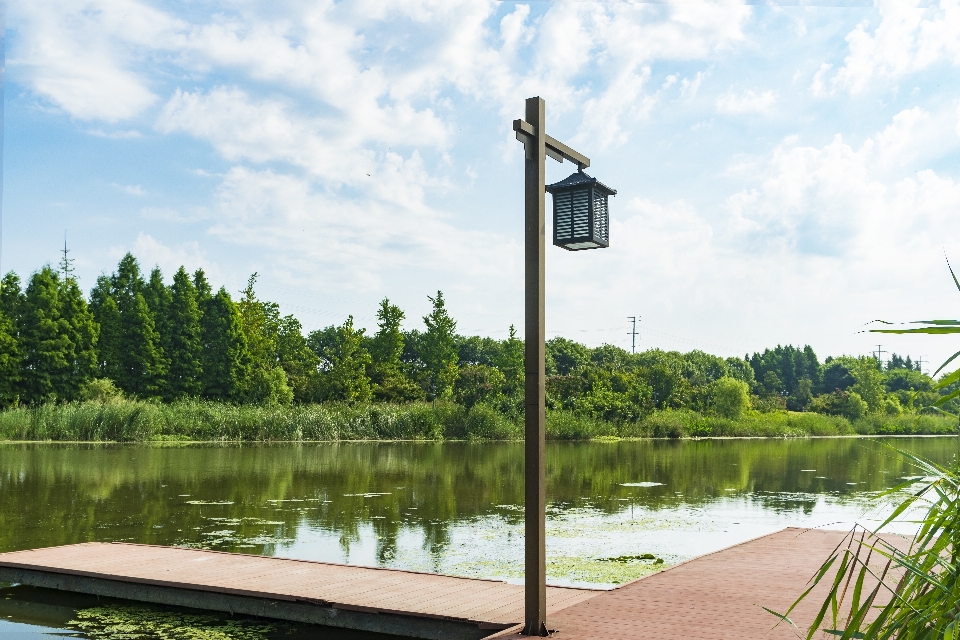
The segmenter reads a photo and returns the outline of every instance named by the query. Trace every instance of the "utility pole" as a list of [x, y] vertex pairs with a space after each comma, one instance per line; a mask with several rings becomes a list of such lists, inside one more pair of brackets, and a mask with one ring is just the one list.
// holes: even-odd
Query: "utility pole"
[[878, 364], [882, 370], [882, 365], [881, 354], [889, 352], [882, 350], [882, 345], [877, 344], [877, 349], [874, 353], [878, 363]]
[[921, 356], [916, 360], [918, 371], [922, 373], [923, 373], [923, 370], [922, 366], [924, 361], [923, 358], [925, 356]]
[[631, 353], [635, 353], [635, 344], [638, 333], [636, 329], [636, 325], [638, 317], [634, 316], [627, 317], [632, 323], [632, 331], [627, 333], [632, 337], [631, 346]]
[[546, 616], [545, 553], [545, 233], [545, 161], [547, 156], [561, 162], [566, 159], [576, 164], [581, 169], [591, 166], [589, 159], [545, 133], [545, 101], [537, 96], [525, 101], [525, 120], [515, 120], [512, 125], [518, 139], [525, 145], [525, 353], [524, 358], [525, 380], [525, 621], [523, 634], [533, 636], [547, 636]]

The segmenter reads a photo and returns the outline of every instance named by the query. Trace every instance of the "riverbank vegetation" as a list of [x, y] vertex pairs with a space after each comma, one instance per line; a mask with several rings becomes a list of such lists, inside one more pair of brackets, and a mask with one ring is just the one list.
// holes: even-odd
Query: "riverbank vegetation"
[[[164, 403], [118, 398], [113, 400], [46, 404], [11, 408], [0, 413], [0, 440], [39, 441], [297, 441], [378, 440], [510, 440], [522, 438], [522, 421], [508, 418], [487, 404], [477, 404], [469, 409], [450, 401], [350, 405], [344, 404], [245, 405], [190, 399]], [[853, 421], [841, 416], [829, 416], [808, 412], [751, 412], [733, 419], [683, 409], [655, 411], [636, 421], [617, 423], [561, 409], [547, 412], [546, 432], [548, 440], [576, 440], [618, 438], [756, 437], [804, 437], [808, 436], [956, 434], [956, 420], [933, 415], [870, 416]]]
[[[128, 253], [111, 276], [101, 276], [88, 297], [83, 295], [66, 259], [58, 271], [47, 265], [23, 283], [15, 273], [5, 275], [0, 289], [0, 439], [111, 440], [189, 439], [240, 440], [430, 439], [511, 439], [521, 436], [523, 408], [523, 343], [511, 326], [507, 340], [458, 334], [441, 292], [430, 298], [433, 307], [420, 329], [403, 329], [405, 313], [385, 298], [379, 307], [377, 330], [370, 336], [349, 318], [343, 324], [307, 332], [293, 315], [282, 316], [278, 304], [258, 299], [255, 273], [236, 301], [223, 287], [215, 293], [202, 270], [189, 275], [182, 266], [167, 285], [159, 268], [144, 277], [135, 258]], [[558, 336], [547, 342], [548, 438], [762, 436], [955, 433], [956, 422], [927, 412], [953, 388], [941, 388], [909, 358], [835, 357], [821, 362], [810, 347], [779, 346], [743, 358], [651, 350], [633, 354], [611, 344], [592, 348]]]

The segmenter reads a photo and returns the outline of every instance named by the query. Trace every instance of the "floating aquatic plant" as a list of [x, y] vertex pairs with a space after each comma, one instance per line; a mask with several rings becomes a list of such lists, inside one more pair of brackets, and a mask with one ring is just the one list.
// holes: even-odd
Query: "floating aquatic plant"
[[215, 616], [172, 611], [163, 611], [133, 606], [109, 605], [80, 610], [68, 624], [83, 632], [93, 640], [262, 640], [276, 628], [272, 625], [253, 621], [219, 618]]

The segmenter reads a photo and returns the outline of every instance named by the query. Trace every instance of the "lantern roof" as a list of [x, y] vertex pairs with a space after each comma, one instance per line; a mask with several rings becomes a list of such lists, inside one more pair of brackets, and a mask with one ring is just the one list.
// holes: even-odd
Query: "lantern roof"
[[577, 171], [562, 181], [549, 185], [545, 186], [546, 192], [553, 193], [561, 192], [581, 187], [591, 186], [596, 189], [605, 193], [605, 195], [616, 195], [617, 191], [608, 187], [595, 178], [590, 176], [582, 171]]

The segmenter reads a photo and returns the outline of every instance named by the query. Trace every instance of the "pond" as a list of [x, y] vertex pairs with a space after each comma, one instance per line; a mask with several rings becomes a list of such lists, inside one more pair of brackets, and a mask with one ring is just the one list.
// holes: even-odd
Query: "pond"
[[[96, 445], [0, 444], [0, 551], [95, 541], [131, 541], [522, 581], [523, 535], [523, 449], [520, 443], [344, 443], [336, 444], [218, 445]], [[885, 511], [873, 499], [877, 493], [917, 474], [897, 453], [868, 438], [788, 440], [633, 441], [547, 444], [547, 530], [548, 582], [555, 584], [608, 588], [678, 562], [789, 526], [849, 528], [854, 521], [874, 525]], [[19, 586], [0, 592], [0, 633], [72, 629], [93, 637], [111, 637], [98, 622], [78, 620], [75, 614], [91, 605]], [[897, 438], [884, 441], [942, 464], [951, 463], [957, 452], [956, 438]]]

